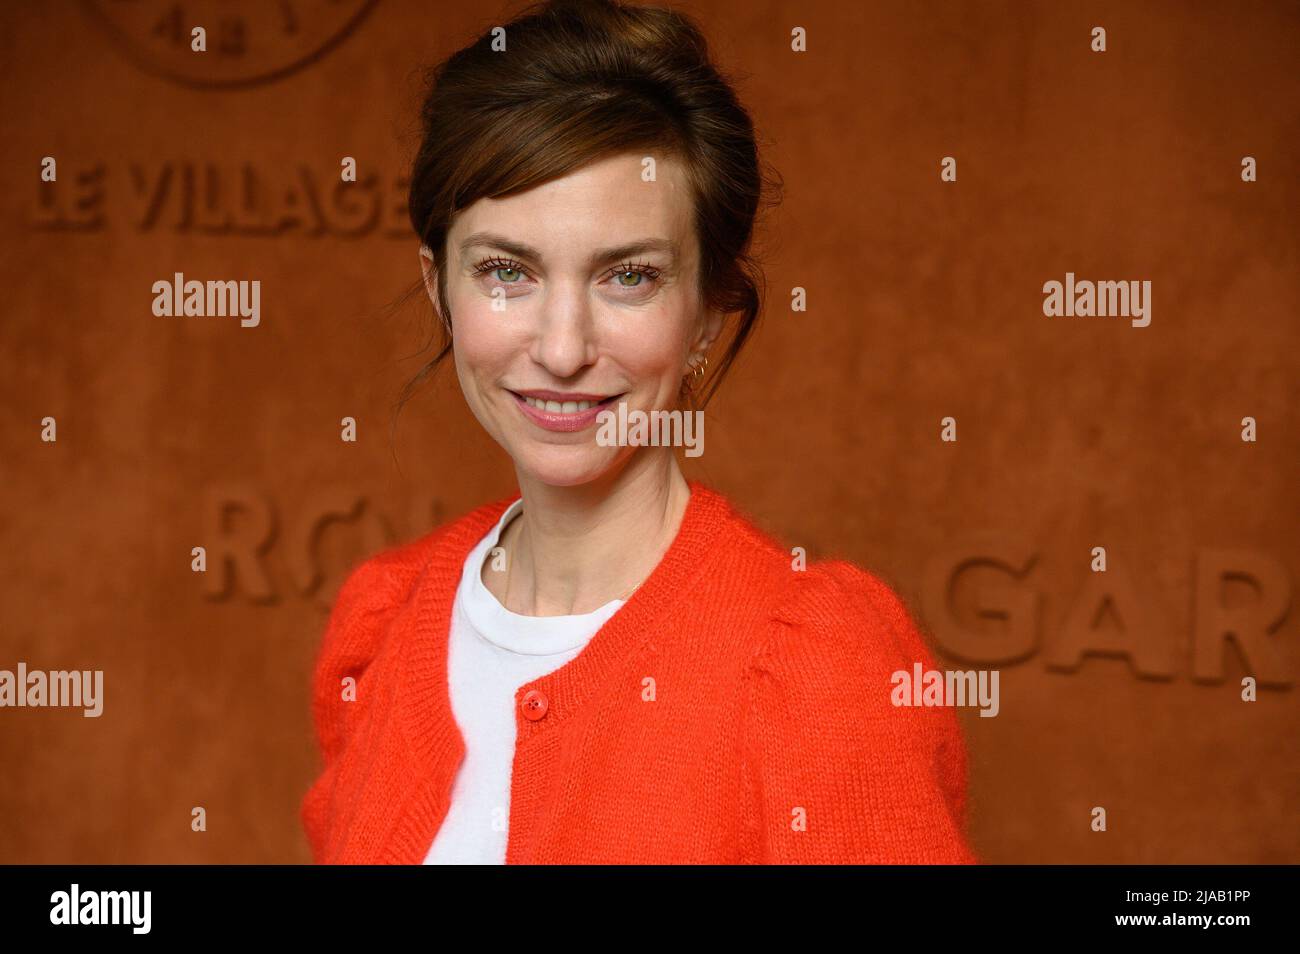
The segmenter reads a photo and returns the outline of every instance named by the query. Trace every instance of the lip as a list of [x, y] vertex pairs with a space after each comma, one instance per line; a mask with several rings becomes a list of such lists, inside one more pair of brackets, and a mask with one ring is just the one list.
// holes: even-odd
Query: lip
[[[556, 432], [574, 432], [583, 430], [595, 424], [599, 414], [625, 395], [621, 394], [605, 397], [593, 394], [555, 392], [546, 390], [531, 390], [522, 392], [509, 391], [520, 410], [529, 420], [546, 430]], [[600, 402], [585, 411], [568, 414], [546, 412], [532, 406], [524, 399], [524, 395], [537, 399], [561, 401], [575, 401], [586, 400]]]
[[598, 402], [611, 399], [609, 395], [578, 392], [562, 392], [540, 389], [532, 389], [511, 393], [543, 400], [552, 400], [561, 402], [568, 401], [594, 401]]

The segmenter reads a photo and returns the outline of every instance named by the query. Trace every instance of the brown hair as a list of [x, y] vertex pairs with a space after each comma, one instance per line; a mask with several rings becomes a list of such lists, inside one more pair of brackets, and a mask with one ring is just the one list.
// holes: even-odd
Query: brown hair
[[700, 248], [700, 295], [707, 307], [739, 317], [723, 357], [709, 369], [708, 386], [697, 389], [700, 406], [705, 405], [749, 338], [762, 307], [765, 279], [750, 250], [754, 221], [762, 203], [782, 188], [779, 175], [761, 168], [751, 119], [727, 81], [711, 62], [705, 38], [690, 17], [669, 9], [625, 5], [614, 0], [552, 0], [530, 6], [503, 28], [490, 30], [431, 70], [421, 114], [421, 143], [410, 174], [409, 213], [414, 229], [435, 258], [439, 307], [445, 319], [440, 350], [403, 390], [402, 403], [452, 350], [446, 291], [446, 240], [456, 213], [482, 197], [498, 197], [533, 187], [612, 154], [633, 150], [678, 157], [685, 164], [694, 199], [695, 228]]

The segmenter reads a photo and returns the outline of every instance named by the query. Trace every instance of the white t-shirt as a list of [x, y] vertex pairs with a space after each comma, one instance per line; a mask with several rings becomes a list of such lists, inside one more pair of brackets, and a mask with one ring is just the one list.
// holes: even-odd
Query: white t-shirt
[[516, 736], [515, 693], [521, 685], [553, 671], [576, 656], [600, 628], [624, 603], [616, 599], [587, 614], [544, 617], [521, 616], [506, 609], [484, 585], [480, 572], [505, 527], [522, 509], [522, 498], [508, 507], [493, 530], [468, 555], [455, 598], [449, 637], [448, 668], [451, 707], [467, 749], [454, 783], [449, 810], [426, 856], [424, 864], [505, 864], [511, 781]]

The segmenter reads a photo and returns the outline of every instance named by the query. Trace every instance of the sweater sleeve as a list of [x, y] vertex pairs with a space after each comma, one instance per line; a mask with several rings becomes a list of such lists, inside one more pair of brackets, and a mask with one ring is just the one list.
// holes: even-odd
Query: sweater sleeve
[[397, 550], [372, 557], [354, 568], [342, 584], [331, 610], [313, 670], [311, 696], [313, 723], [324, 766], [304, 797], [299, 812], [315, 863], [322, 863], [330, 848], [331, 822], [335, 815], [335, 784], [349, 738], [354, 734], [366, 710], [367, 695], [362, 688], [363, 676], [381, 648], [389, 619], [400, 609], [403, 584], [409, 574]]
[[743, 778], [746, 792], [747, 862], [808, 864], [976, 863], [963, 831], [966, 796], [966, 755], [956, 715], [952, 708], [894, 706], [892, 675], [920, 661], [924, 672], [934, 667], [919, 631], [899, 597], [882, 581], [850, 564], [836, 560], [795, 573], [773, 616], [774, 631], [752, 658], [746, 676]]

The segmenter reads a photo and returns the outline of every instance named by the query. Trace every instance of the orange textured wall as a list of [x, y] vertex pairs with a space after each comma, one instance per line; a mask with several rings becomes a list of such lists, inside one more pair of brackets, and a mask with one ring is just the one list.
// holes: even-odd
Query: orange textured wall
[[[1293, 3], [815, 2], [703, 0], [683, 6], [698, 16], [752, 111], [786, 195], [762, 232], [772, 296], [761, 332], [709, 411], [707, 452], [686, 470], [729, 494], [761, 524], [816, 557], [844, 555], [883, 574], [913, 606], [949, 666], [999, 669], [1002, 707], [996, 719], [962, 711], [972, 762], [972, 842], [988, 862], [1300, 862], [1297, 431], [1300, 12]], [[309, 859], [297, 805], [318, 767], [309, 718], [308, 676], [331, 596], [356, 559], [514, 488], [509, 462], [473, 421], [449, 375], [405, 408], [390, 442], [394, 395], [420, 364], [428, 302], [394, 303], [419, 275], [403, 204], [420, 70], [515, 10], [447, 2], [86, 2], [6, 4], [0, 14], [1, 191], [0, 668], [103, 669], [105, 712], [0, 708], [0, 862], [301, 862]], [[151, 285], [173, 276], [261, 281], [261, 323], [154, 317]], [[1151, 281], [1151, 321], [1044, 316], [1043, 283], [1078, 279]], [[191, 20], [216, 24], [206, 60], [188, 53], [176, 30]], [[340, 185], [341, 157], [357, 158], [361, 182]], [[208, 573], [190, 571], [190, 549], [209, 547]], [[358, 420], [359, 442], [339, 441], [342, 417]], [[1092, 807], [1107, 808], [1108, 831], [1090, 830]], [[790, 51], [793, 27], [807, 29], [807, 52]], [[1090, 50], [1092, 27], [1106, 27], [1107, 51]], [[1258, 679], [1258, 701], [1241, 700], [1243, 677]], [[1107, 573], [1090, 571], [1095, 546], [1106, 547]], [[206, 808], [208, 831], [191, 832], [193, 807]], [[940, 181], [943, 157], [957, 159], [957, 181]], [[40, 180], [44, 156], [57, 159], [57, 181]], [[1257, 182], [1242, 181], [1244, 156], [1257, 159]], [[807, 289], [807, 311], [791, 311], [794, 287]], [[41, 440], [44, 417], [56, 419], [57, 442]], [[955, 419], [957, 441], [940, 440], [943, 418]], [[1244, 417], [1256, 419], [1257, 441], [1242, 441]]]

